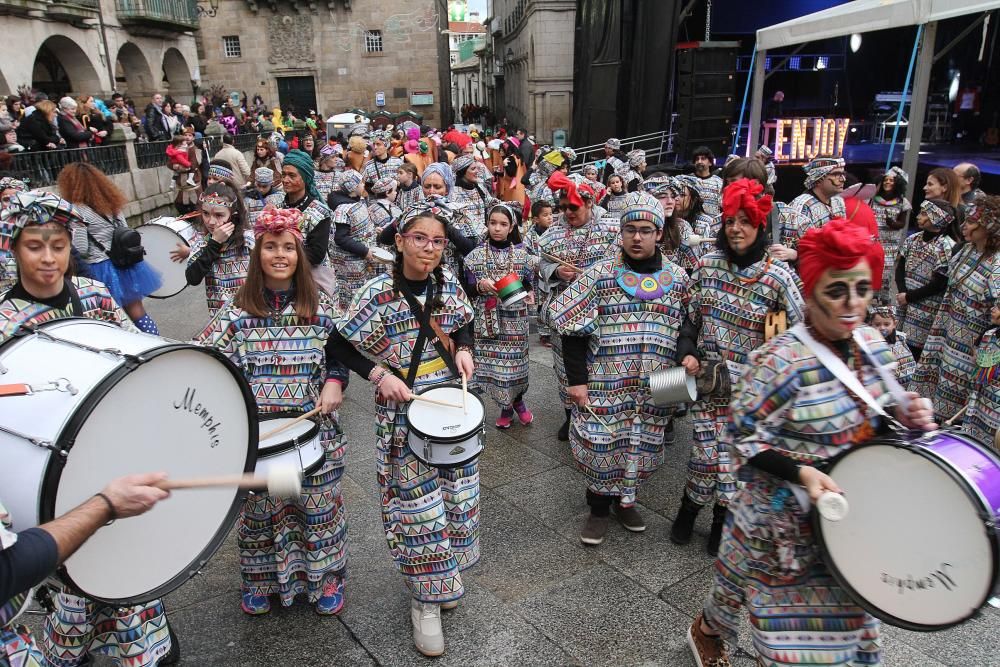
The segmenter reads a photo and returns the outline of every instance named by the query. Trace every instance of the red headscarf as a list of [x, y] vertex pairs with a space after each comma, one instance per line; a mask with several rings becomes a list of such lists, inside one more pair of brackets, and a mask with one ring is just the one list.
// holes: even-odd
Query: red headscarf
[[844, 198], [846, 215], [846, 219], [866, 230], [874, 237], [878, 238], [878, 226], [874, 212], [866, 202], [856, 197]]
[[881, 288], [884, 263], [884, 250], [877, 240], [877, 235], [873, 236], [867, 229], [855, 222], [840, 218], [830, 221], [821, 227], [809, 229], [799, 242], [798, 249], [798, 270], [804, 286], [803, 297], [811, 297], [816, 283], [826, 269], [845, 270], [853, 267], [863, 260], [867, 261], [872, 273], [872, 286], [876, 291]]
[[570, 203], [578, 207], [583, 207], [584, 203], [578, 192], [576, 184], [561, 171], [556, 171], [547, 179], [547, 184], [551, 190], [564, 192]]
[[746, 178], [742, 178], [724, 187], [722, 194], [722, 204], [723, 218], [727, 219], [735, 216], [739, 210], [743, 210], [755, 226], [759, 228], [766, 225], [767, 217], [773, 206], [773, 201], [770, 195], [759, 196], [765, 188], [759, 182]]

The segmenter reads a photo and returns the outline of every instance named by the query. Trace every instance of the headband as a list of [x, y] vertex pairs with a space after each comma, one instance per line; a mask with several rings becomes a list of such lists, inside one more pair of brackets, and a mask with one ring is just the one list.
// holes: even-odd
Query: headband
[[638, 167], [645, 161], [646, 157], [645, 151], [640, 149], [630, 151], [627, 155], [628, 163], [630, 167]]
[[874, 302], [870, 305], [868, 313], [869, 319], [877, 316], [897, 319], [897, 312], [894, 305], [886, 303], [878, 303]]
[[410, 206], [403, 212], [398, 229], [401, 232], [407, 227], [410, 222], [418, 218], [431, 216], [439, 220], [447, 226], [454, 220], [455, 212], [444, 198], [439, 196], [431, 196]]
[[203, 193], [199, 198], [199, 202], [204, 205], [215, 206], [219, 206], [232, 209], [236, 202], [235, 200], [231, 200], [221, 193], [215, 192]]
[[548, 177], [547, 183], [550, 189], [554, 192], [561, 192], [568, 198], [570, 203], [578, 207], [583, 207], [584, 203], [579, 193], [575, 183], [560, 171], [556, 171]]
[[397, 182], [395, 177], [384, 177], [376, 180], [372, 185], [371, 190], [373, 194], [385, 194], [391, 191], [396, 186]]
[[473, 165], [475, 161], [472, 157], [465, 155], [460, 155], [453, 160], [451, 164], [451, 170], [456, 176], [460, 176], [462, 172], [463, 172]]
[[805, 189], [810, 189], [828, 174], [837, 169], [845, 167], [845, 162], [842, 158], [818, 157], [812, 160], [803, 167], [806, 174], [804, 185]]
[[[73, 204], [51, 193], [39, 191], [40, 192], [17, 192], [7, 200], [6, 207], [0, 214], [0, 220], [9, 231], [9, 241], [13, 241], [25, 227], [44, 225], [48, 223], [56, 223], [69, 231], [72, 222], [83, 222], [79, 212]], [[0, 245], [4, 245], [4, 234], [0, 236]], [[9, 250], [9, 246], [0, 249]]]
[[941, 200], [924, 200], [920, 206], [920, 211], [927, 216], [934, 231], [939, 232], [945, 229], [955, 218], [954, 211], [948, 203]]
[[254, 174], [254, 182], [264, 185], [269, 185], [273, 183], [274, 179], [274, 173], [272, 169], [265, 167], [255, 169]]
[[644, 192], [633, 192], [626, 195], [625, 206], [620, 219], [621, 226], [631, 222], [645, 221], [650, 222], [658, 229], [663, 229], [665, 220], [664, 208], [654, 196]]
[[211, 177], [223, 180], [233, 181], [235, 175], [233, 171], [221, 165], [210, 165], [208, 175]]

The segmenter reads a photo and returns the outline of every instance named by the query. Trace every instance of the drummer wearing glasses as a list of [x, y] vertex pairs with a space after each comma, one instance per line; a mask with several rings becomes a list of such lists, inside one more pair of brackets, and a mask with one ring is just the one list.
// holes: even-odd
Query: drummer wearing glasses
[[[101, 282], [68, 276], [72, 244], [71, 225], [82, 223], [74, 205], [52, 194], [19, 192], [10, 197], [0, 217], [3, 225], [11, 230], [12, 252], [17, 264], [18, 280], [0, 299], [0, 344], [27, 327], [66, 317], [82, 317], [111, 322], [136, 333], [133, 323]], [[55, 612], [46, 618], [43, 648], [45, 659], [60, 665], [81, 664], [92, 654], [106, 654], [118, 664], [168, 664], [179, 659], [179, 649], [159, 600], [120, 609], [79, 596], [61, 592], [54, 596]], [[139, 515], [168, 494], [147, 486], [159, 477], [139, 476], [112, 484], [104, 493], [106, 502], [97, 496], [65, 516], [41, 527], [50, 537], [29, 530], [20, 548], [42, 549], [30, 558], [31, 575], [24, 579], [23, 564], [15, 551], [5, 552], [14, 544], [0, 533], [4, 551], [0, 551], [0, 598], [2, 602], [43, 578], [111, 517]], [[11, 642], [27, 642], [8, 628], [0, 628], [0, 650]], [[14, 610], [6, 607], [0, 608], [0, 624], [8, 623]], [[53, 556], [53, 539], [59, 556]]]
[[[885, 424], [870, 403], [891, 392], [878, 367], [891, 370], [894, 360], [891, 349], [875, 329], [863, 325], [867, 308], [881, 281], [884, 252], [868, 231], [845, 220], [832, 220], [821, 228], [808, 230], [799, 244], [799, 267], [806, 303], [806, 321], [771, 339], [751, 355], [749, 368], [735, 391], [727, 437], [743, 487], [731, 503], [716, 564], [714, 592], [688, 632], [688, 642], [699, 665], [728, 664], [724, 640], [736, 641], [742, 606], [748, 607], [754, 644], [762, 665], [879, 664], [879, 623], [863, 611], [834, 580], [819, 554], [809, 517], [809, 504], [826, 492], [841, 492], [837, 482], [818, 468], [831, 457], [873, 437]], [[928, 430], [936, 428], [929, 402], [910, 392], [889, 401], [905, 400], [906, 408], [894, 407], [895, 417], [904, 427]]]
[[478, 457], [457, 467], [441, 468], [426, 464], [416, 457], [408, 442], [409, 429], [404, 405], [413, 393], [460, 380], [460, 375], [473, 378], [473, 306], [455, 274], [441, 265], [452, 217], [440, 202], [430, 200], [413, 205], [404, 213], [395, 237], [396, 257], [392, 269], [368, 282], [357, 292], [339, 327], [339, 341], [334, 341], [336, 358], [376, 386], [377, 474], [381, 491], [383, 521], [391, 552], [412, 596], [409, 610], [415, 645], [422, 654], [435, 657], [445, 651], [440, 610], [454, 609], [465, 592], [462, 572], [479, 561], [479, 470]]
[[845, 202], [841, 196], [846, 182], [845, 162], [842, 158], [816, 157], [802, 168], [806, 173], [804, 185], [806, 191], [794, 199], [783, 209], [778, 221], [782, 232], [782, 243], [771, 245], [769, 249], [771, 256], [782, 261], [795, 262], [798, 256], [797, 247], [800, 240], [809, 229], [821, 227], [832, 219], [846, 217]]

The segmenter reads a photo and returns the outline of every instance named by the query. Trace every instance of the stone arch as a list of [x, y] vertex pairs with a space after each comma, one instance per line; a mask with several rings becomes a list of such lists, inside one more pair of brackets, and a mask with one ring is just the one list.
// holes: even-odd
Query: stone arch
[[140, 48], [132, 42], [125, 42], [119, 49], [116, 61], [115, 74], [116, 80], [115, 89], [137, 100], [151, 97], [156, 87], [151, 68], [148, 61]]
[[47, 93], [51, 99], [57, 100], [61, 97], [69, 94], [84, 95], [99, 95], [102, 90], [101, 82], [97, 71], [86, 52], [70, 39], [61, 35], [54, 35], [45, 40], [41, 45], [36, 55], [32, 72], [32, 87]]
[[192, 72], [184, 56], [178, 49], [172, 47], [165, 50], [162, 66], [162, 77], [164, 88], [164, 93], [168, 93], [177, 100], [184, 99], [192, 95]]

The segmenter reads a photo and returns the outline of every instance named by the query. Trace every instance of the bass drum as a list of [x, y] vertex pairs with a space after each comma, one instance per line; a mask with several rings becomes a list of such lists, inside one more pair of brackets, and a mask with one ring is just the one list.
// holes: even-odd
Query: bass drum
[[[239, 370], [216, 350], [128, 331], [110, 323], [85, 319], [56, 320], [12, 338], [0, 346], [0, 365], [3, 381], [57, 389], [1, 398], [0, 441], [0, 489], [17, 531], [50, 521], [89, 499], [113, 478], [136, 473], [164, 471], [172, 478], [242, 474], [255, 470], [257, 446], [257, 412], [253, 395]], [[59, 569], [59, 578], [81, 595], [116, 606], [129, 606], [162, 597], [188, 580], [211, 558], [229, 532], [245, 494], [234, 487], [175, 491], [171, 497], [141, 516], [116, 521], [96, 532]]]
[[162, 275], [162, 285], [149, 296], [162, 299], [179, 294], [188, 285], [185, 273], [187, 261], [174, 262], [169, 255], [179, 244], [190, 247], [199, 234], [196, 226], [186, 220], [181, 220], [171, 217], [161, 217], [149, 221], [135, 228], [141, 236], [145, 255], [144, 260]]
[[908, 443], [895, 436], [877, 439], [832, 458], [827, 472], [843, 490], [850, 507], [847, 516], [837, 522], [812, 514], [822, 556], [835, 578], [868, 613], [890, 624], [916, 631], [934, 631], [957, 625], [975, 614], [995, 592], [1000, 570], [1000, 546], [994, 524], [1000, 508], [1000, 457], [962, 434], [940, 430]]

